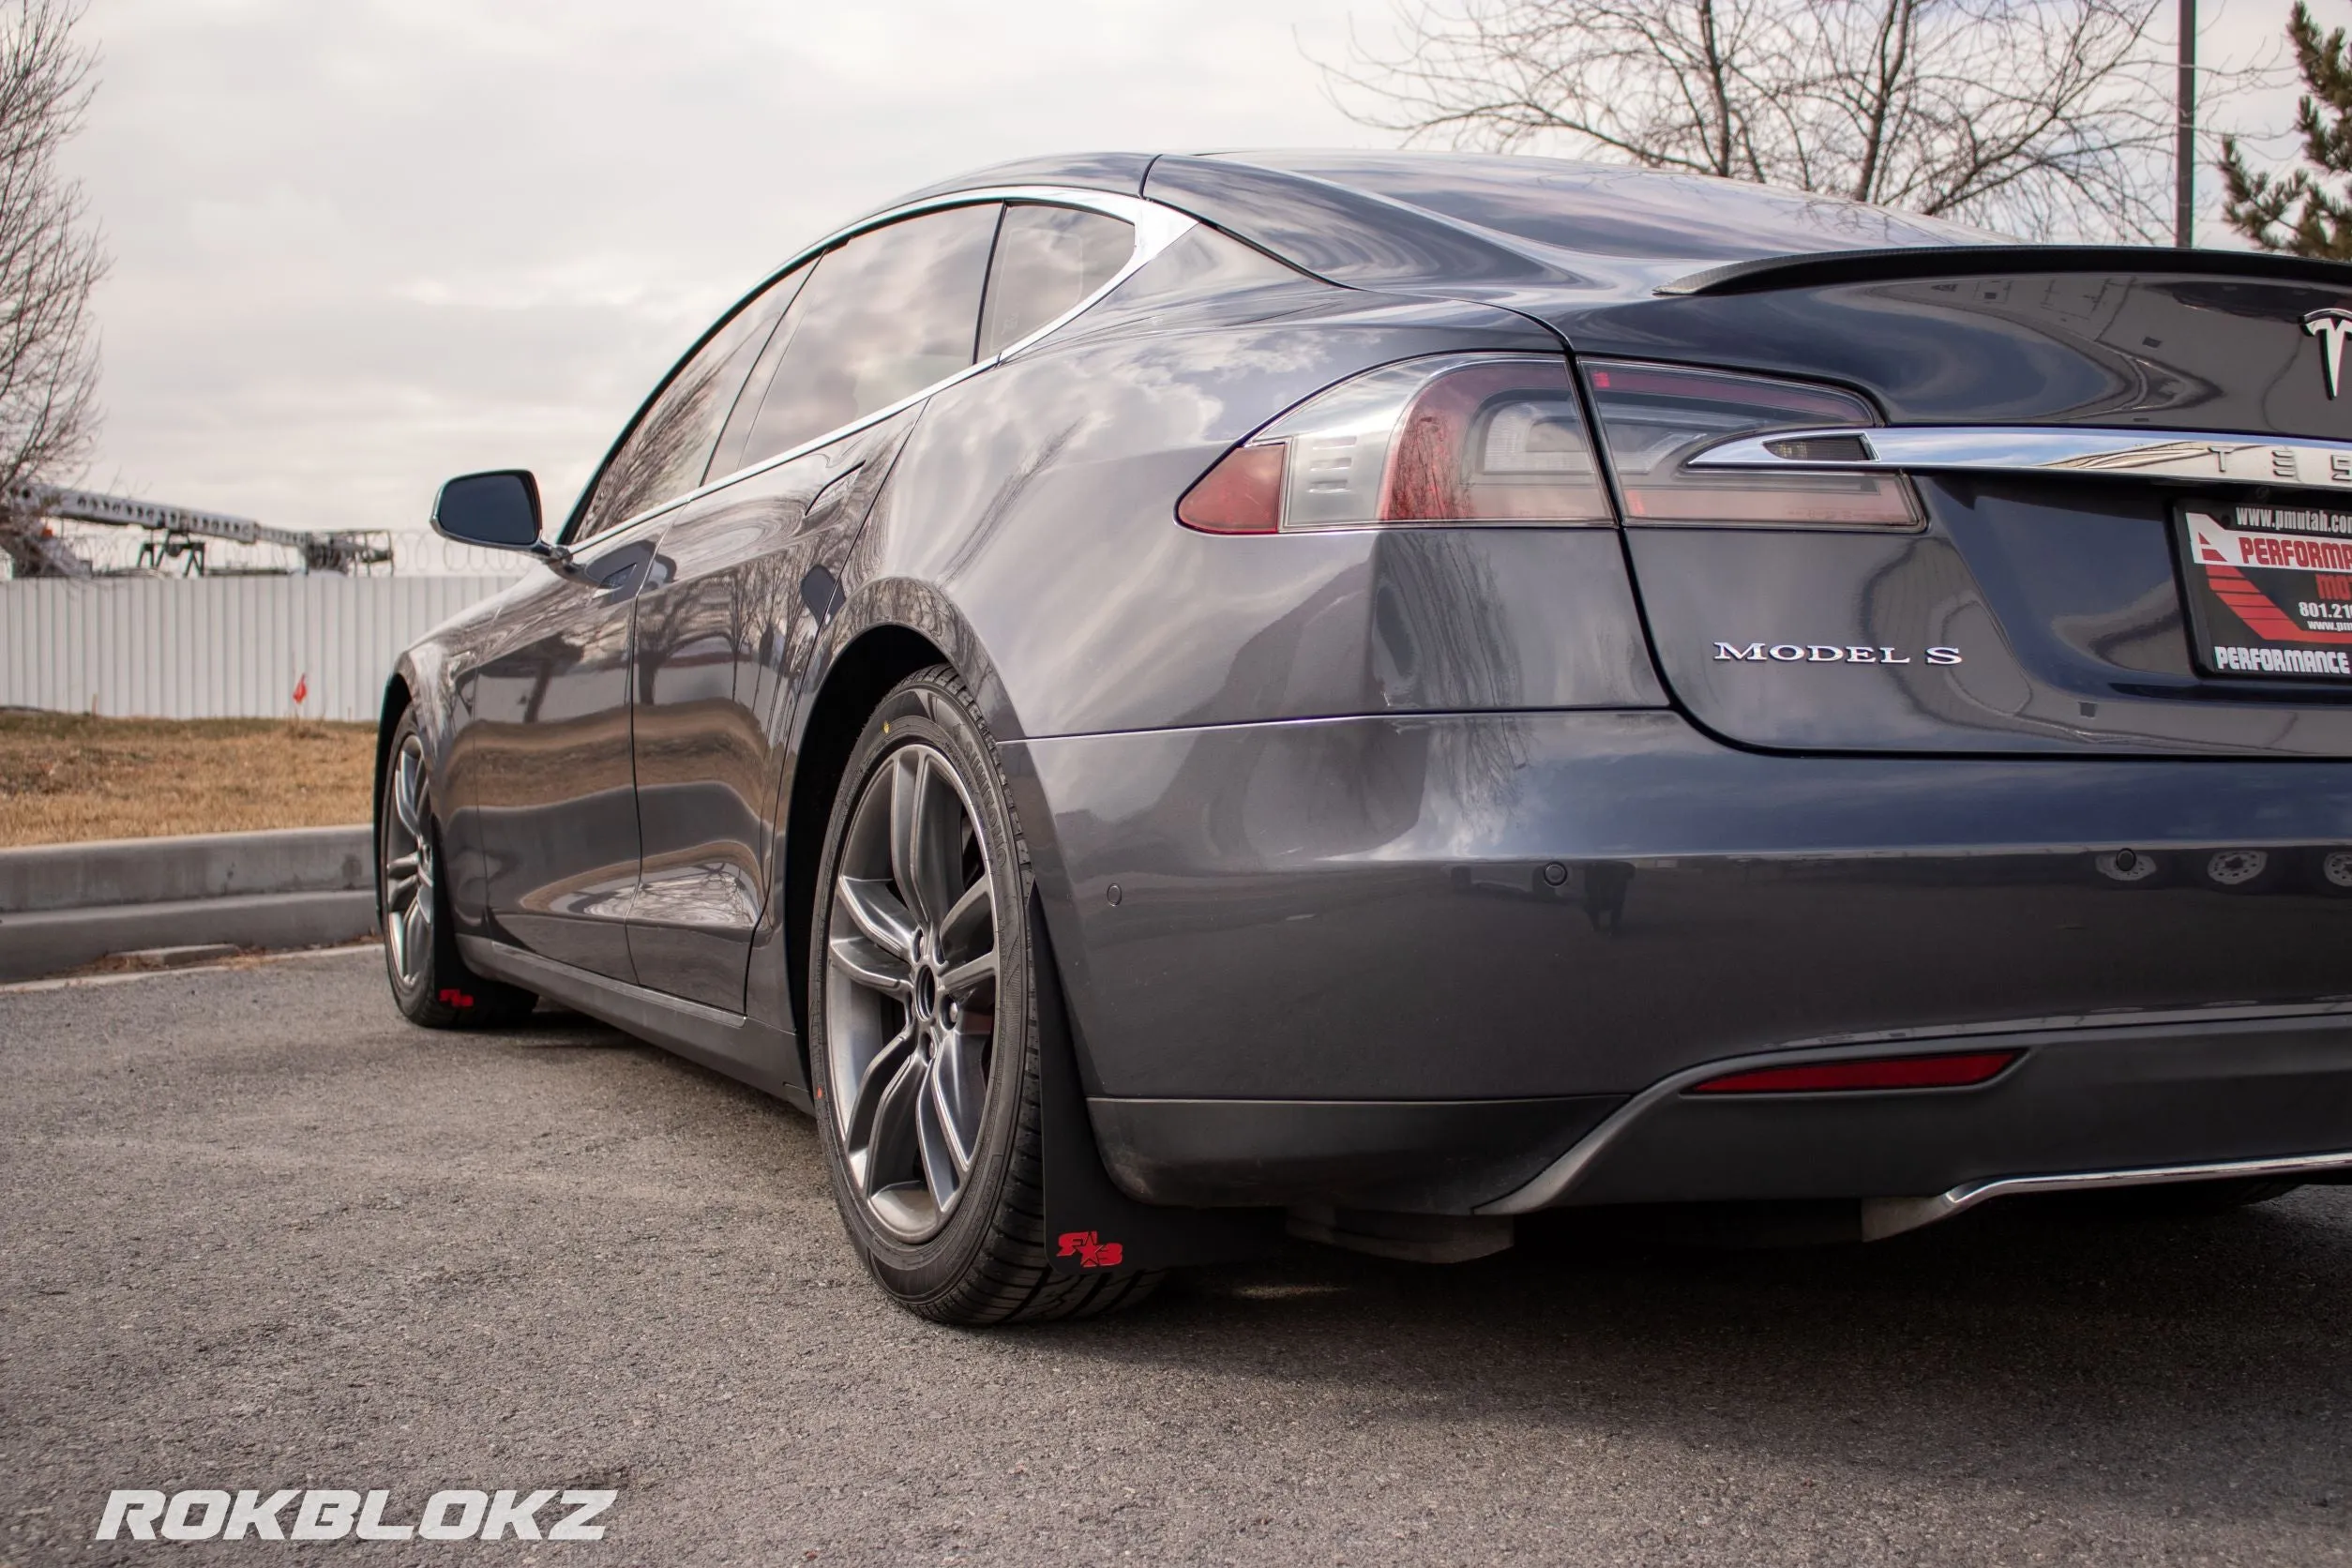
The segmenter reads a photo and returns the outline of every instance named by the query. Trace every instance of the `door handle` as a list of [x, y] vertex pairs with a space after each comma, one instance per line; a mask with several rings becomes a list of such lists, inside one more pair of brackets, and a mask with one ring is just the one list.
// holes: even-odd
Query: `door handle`
[[626, 600], [641, 592], [666, 585], [674, 572], [674, 565], [667, 558], [656, 554], [649, 549], [628, 552], [626, 558], [608, 566], [599, 564], [593, 580], [596, 601], [601, 605], [612, 605]]
[[806, 533], [830, 525], [846, 502], [850, 492], [850, 482], [859, 475], [863, 466], [862, 462], [852, 465], [825, 484], [812, 499], [805, 512], [798, 533]]

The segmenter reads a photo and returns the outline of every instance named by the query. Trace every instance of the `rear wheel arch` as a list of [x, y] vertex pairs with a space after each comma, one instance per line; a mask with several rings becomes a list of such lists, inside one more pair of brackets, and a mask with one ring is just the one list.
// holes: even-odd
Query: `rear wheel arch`
[[[402, 716], [414, 703], [414, 696], [405, 671], [397, 670], [385, 683], [375, 746], [371, 800], [371, 822], [381, 822], [384, 807], [384, 791], [393, 739]], [[378, 893], [381, 897], [381, 864], [378, 867]]]
[[942, 663], [955, 664], [926, 634], [902, 625], [883, 623], [862, 629], [832, 657], [799, 735], [783, 823], [781, 877], [788, 970], [789, 1007], [798, 1039], [804, 1077], [807, 1067], [807, 957], [818, 873], [835, 796], [868, 717], [890, 691], [909, 675]]
[[427, 709], [386, 695], [387, 724], [380, 749], [384, 759], [375, 790], [376, 812], [371, 831], [378, 926], [384, 934], [386, 972], [395, 1004], [411, 1022], [432, 1029], [501, 1027], [523, 1019], [536, 1003], [535, 993], [474, 972], [458, 948], [444, 868], [447, 864], [433, 792]]

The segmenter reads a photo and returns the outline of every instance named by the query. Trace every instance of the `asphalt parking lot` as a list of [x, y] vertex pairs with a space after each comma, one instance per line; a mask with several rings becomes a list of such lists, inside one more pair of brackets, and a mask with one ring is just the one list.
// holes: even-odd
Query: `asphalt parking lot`
[[[2352, 1189], [2310, 1189], [2261, 1209], [2186, 1223], [1998, 1208], [1874, 1248], [1724, 1253], [1568, 1244], [1440, 1271], [1304, 1248], [1282, 1262], [1197, 1273], [1135, 1314], [1073, 1326], [974, 1333], [926, 1326], [882, 1304], [846, 1249], [804, 1119], [710, 1074], [567, 1015], [499, 1036], [426, 1034], [394, 1015], [372, 951], [1, 995], [0, 1563], [297, 1560], [627, 1563], [2322, 1563], [2352, 1560]], [[96, 1544], [91, 1538], [111, 1488], [385, 1487], [407, 1509], [440, 1487], [617, 1488], [601, 1543]]]

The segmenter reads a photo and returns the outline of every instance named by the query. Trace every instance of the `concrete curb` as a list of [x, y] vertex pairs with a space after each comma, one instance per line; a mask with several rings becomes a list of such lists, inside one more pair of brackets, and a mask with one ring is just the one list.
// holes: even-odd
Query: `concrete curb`
[[268, 948], [302, 947], [352, 941], [371, 931], [375, 919], [370, 827], [354, 826], [0, 849], [0, 982], [52, 974], [129, 950], [209, 943]]

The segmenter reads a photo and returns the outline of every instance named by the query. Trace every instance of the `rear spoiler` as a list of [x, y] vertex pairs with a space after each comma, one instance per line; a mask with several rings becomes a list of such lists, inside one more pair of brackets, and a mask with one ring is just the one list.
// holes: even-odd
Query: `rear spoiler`
[[2045, 274], [2077, 272], [2218, 276], [2316, 282], [2352, 290], [2352, 264], [2267, 252], [2128, 246], [1987, 245], [1842, 250], [1742, 261], [1695, 272], [1656, 288], [1659, 295], [1726, 295], [1786, 288], [2007, 273]]

